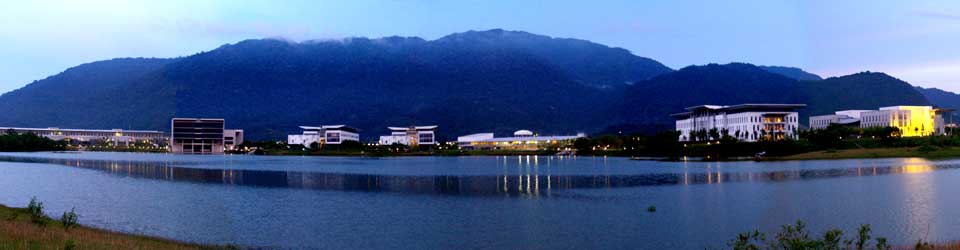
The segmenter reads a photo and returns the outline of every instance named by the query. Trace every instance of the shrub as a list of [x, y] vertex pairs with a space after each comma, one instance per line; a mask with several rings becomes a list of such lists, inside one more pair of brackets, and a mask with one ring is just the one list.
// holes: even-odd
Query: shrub
[[32, 197], [28, 205], [28, 209], [30, 213], [32, 222], [39, 225], [43, 225], [45, 221], [44, 222], [43, 207], [43, 203], [38, 201], [36, 197]]
[[71, 239], [69, 239], [65, 241], [63, 249], [66, 250], [72, 250], [76, 249], [76, 245], [74, 241]]
[[647, 210], [648, 212], [652, 212], [651, 213], [656, 211], [656, 207], [652, 205], [648, 207]]
[[73, 208], [68, 212], [64, 212], [60, 220], [61, 225], [63, 226], [65, 230], [69, 230], [71, 227], [75, 227], [78, 223], [78, 216], [75, 212], [75, 208]]
[[[855, 239], [843, 239], [843, 231], [838, 229], [832, 229], [825, 232], [821, 238], [814, 237], [807, 231], [806, 226], [802, 221], [798, 221], [793, 225], [783, 225], [772, 242], [767, 242], [764, 234], [758, 231], [743, 233], [738, 234], [735, 239], [728, 243], [734, 250], [787, 249], [821, 249], [844, 250], [864, 250], [867, 246], [871, 239], [871, 229], [869, 224], [861, 225]], [[891, 248], [887, 243], [887, 238], [876, 237], [875, 249], [880, 250], [888, 250]], [[931, 244], [920, 241], [917, 244], [917, 249], [930, 249]]]
[[933, 146], [926, 144], [925, 144], [918, 148], [919, 153], [920, 152], [923, 153], [927, 153], [932, 152], [937, 150], [937, 148]]
[[922, 240], [918, 240], [914, 248], [916, 250], [929, 250], [934, 249], [933, 245], [928, 242], [926, 242]]
[[731, 247], [735, 250], [761, 250], [760, 244], [761, 246], [765, 242], [765, 238], [764, 234], [756, 230], [752, 232], [742, 233], [738, 234], [736, 238], [730, 243]]

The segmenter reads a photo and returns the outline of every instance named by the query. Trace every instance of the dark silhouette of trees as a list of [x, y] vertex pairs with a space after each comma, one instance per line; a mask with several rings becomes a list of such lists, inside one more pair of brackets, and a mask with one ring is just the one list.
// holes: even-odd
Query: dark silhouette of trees
[[65, 141], [56, 141], [31, 133], [18, 133], [12, 130], [8, 130], [0, 134], [0, 151], [9, 152], [47, 151], [55, 151], [64, 150], [66, 146]]

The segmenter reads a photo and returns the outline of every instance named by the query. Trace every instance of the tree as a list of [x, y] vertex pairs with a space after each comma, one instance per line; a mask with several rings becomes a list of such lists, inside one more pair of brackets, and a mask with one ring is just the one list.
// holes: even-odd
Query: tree
[[708, 133], [709, 137], [709, 140], [716, 140], [720, 139], [720, 133], [718, 129], [716, 128], [711, 128]]

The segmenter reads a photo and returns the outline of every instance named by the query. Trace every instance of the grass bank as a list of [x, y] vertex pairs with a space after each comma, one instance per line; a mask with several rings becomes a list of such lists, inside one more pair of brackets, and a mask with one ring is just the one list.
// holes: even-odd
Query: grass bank
[[875, 158], [893, 158], [916, 157], [932, 159], [960, 158], [960, 147], [933, 147], [923, 146], [921, 147], [881, 148], [846, 149], [838, 150], [830, 150], [816, 151], [786, 156], [780, 157], [772, 157], [766, 159], [768, 160], [808, 160], [831, 159], [852, 159]]
[[120, 233], [86, 227], [81, 225], [65, 229], [60, 222], [47, 217], [33, 218], [29, 209], [25, 208], [13, 208], [0, 205], [0, 249], [90, 249], [94, 250], [103, 249], [237, 249], [232, 247], [218, 246], [210, 246], [182, 243], [174, 241], [143, 236]]

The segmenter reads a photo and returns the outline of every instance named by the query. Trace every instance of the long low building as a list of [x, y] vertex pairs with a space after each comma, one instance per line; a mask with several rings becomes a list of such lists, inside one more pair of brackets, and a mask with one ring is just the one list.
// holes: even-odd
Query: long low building
[[898, 128], [901, 132], [901, 136], [909, 137], [914, 136], [922, 136], [945, 133], [945, 126], [943, 114], [953, 111], [945, 109], [937, 109], [931, 106], [892, 106], [888, 107], [882, 107], [877, 110], [850, 110], [838, 111], [830, 115], [811, 116], [809, 120], [811, 129], [824, 129], [832, 125], [841, 125], [864, 128], [879, 127], [893, 127]]
[[85, 146], [103, 144], [123, 147], [141, 143], [156, 147], [162, 147], [165, 143], [165, 139], [164, 132], [160, 131], [146, 130], [103, 129], [64, 129], [52, 127], [50, 128], [33, 128], [11, 127], [0, 127], [0, 133], [5, 133], [9, 131], [17, 133], [30, 133], [45, 137], [54, 140], [64, 140], [72, 145]]
[[[805, 104], [741, 104], [728, 106], [716, 105], [704, 105], [688, 107], [685, 112], [670, 115], [676, 119], [676, 131], [680, 132], [678, 141], [703, 141], [720, 140], [716, 136], [729, 136], [739, 140], [751, 142], [765, 140], [773, 140], [796, 139], [798, 128], [799, 115], [797, 110], [806, 106]], [[715, 135], [711, 135], [710, 131], [716, 131]]]
[[537, 135], [528, 130], [520, 130], [515, 132], [512, 137], [495, 137], [493, 133], [480, 133], [462, 136], [458, 137], [457, 143], [460, 149], [469, 150], [538, 150], [552, 148], [557, 148], [572, 147], [573, 142], [577, 139], [587, 137], [582, 133], [575, 135], [559, 135], [543, 136]]
[[321, 126], [299, 126], [302, 130], [302, 134], [288, 135], [288, 139], [287, 143], [293, 145], [302, 145], [305, 147], [310, 148], [315, 142], [320, 146], [327, 144], [336, 145], [341, 144], [346, 141], [355, 141], [359, 142], [359, 129], [345, 125], [325, 125]]

